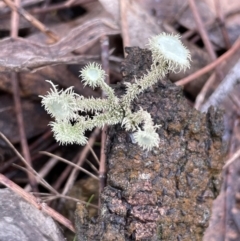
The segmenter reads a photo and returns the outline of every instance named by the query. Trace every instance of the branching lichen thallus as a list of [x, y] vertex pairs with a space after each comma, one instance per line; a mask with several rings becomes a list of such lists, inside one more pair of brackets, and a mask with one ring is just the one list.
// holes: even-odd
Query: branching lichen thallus
[[[182, 43], [179, 35], [175, 35], [163, 33], [149, 39], [148, 46], [152, 53], [153, 63], [149, 72], [139, 79], [135, 79], [134, 84], [126, 83], [126, 94], [118, 98], [115, 94], [113, 89], [104, 82], [105, 73], [99, 64], [91, 63], [85, 66], [80, 72], [80, 76], [85, 86], [87, 85], [93, 88], [100, 87], [107, 95], [107, 99], [95, 98], [85, 98], [73, 92], [73, 87], [69, 87], [68, 89], [59, 91], [56, 86], [51, 81], [47, 80], [52, 86], [52, 87], [46, 96], [40, 96], [42, 99], [42, 104], [46, 110], [56, 121], [50, 123], [56, 140], [62, 144], [75, 143], [82, 145], [86, 144], [87, 140], [85, 133], [86, 130], [91, 130], [96, 127], [102, 128], [105, 125], [111, 125], [120, 124], [127, 131], [133, 132], [133, 138], [135, 143], [147, 150], [151, 150], [155, 147], [158, 147], [160, 140], [156, 130], [160, 125], [154, 125], [151, 115], [140, 107], [137, 112], [132, 112], [130, 106], [131, 102], [140, 94], [157, 82], [159, 78], [163, 77], [170, 71], [174, 72], [184, 70], [190, 67], [190, 53]], [[79, 115], [78, 112], [91, 112], [91, 116], [85, 115]]]

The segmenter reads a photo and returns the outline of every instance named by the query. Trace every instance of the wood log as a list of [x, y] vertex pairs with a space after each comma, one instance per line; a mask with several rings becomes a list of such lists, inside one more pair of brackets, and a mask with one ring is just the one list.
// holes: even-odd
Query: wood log
[[[85, 207], [79, 204], [76, 214], [76, 225], [78, 241], [131, 241], [135, 240], [162, 241], [200, 241], [209, 222], [212, 203], [218, 194], [221, 180], [220, 175], [222, 169], [224, 149], [222, 142], [223, 125], [221, 111], [210, 108], [206, 114], [191, 108], [184, 96], [182, 88], [173, 84], [167, 78], [161, 80], [150, 89], [141, 94], [132, 104], [132, 110], [137, 111], [141, 107], [150, 113], [155, 124], [161, 125], [158, 131], [161, 140], [159, 147], [151, 151], [144, 151], [136, 144], [132, 142], [131, 134], [124, 131], [120, 125], [109, 128], [107, 146], [107, 155], [108, 173], [107, 184], [101, 196], [102, 203], [99, 218], [90, 221]], [[127, 56], [122, 66], [123, 81], [134, 82], [134, 77], [140, 78], [152, 64], [151, 52], [137, 47], [126, 48]], [[123, 84], [118, 87], [118, 94], [123, 94], [125, 90]]]

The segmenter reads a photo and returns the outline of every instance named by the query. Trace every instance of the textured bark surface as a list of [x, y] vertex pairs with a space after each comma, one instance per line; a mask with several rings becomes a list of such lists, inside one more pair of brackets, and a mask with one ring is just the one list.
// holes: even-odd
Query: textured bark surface
[[52, 218], [44, 214], [39, 210], [34, 207], [19, 196], [8, 189], [0, 189], [0, 240], [3, 241], [63, 241], [65, 240], [60, 231], [58, 227], [55, 223]]
[[[155, 123], [163, 126], [157, 130], [161, 140], [159, 147], [151, 151], [144, 151], [137, 145], [132, 142], [131, 134], [126, 132], [119, 126], [110, 128], [108, 135], [108, 147], [107, 151], [108, 173], [107, 184], [102, 195], [102, 205], [100, 214], [97, 220], [89, 221], [85, 208], [79, 204], [76, 219], [76, 227], [78, 235], [78, 240], [124, 241], [137, 240], [169, 240], [187, 240], [201, 240], [210, 218], [212, 202], [219, 192], [220, 184], [220, 173], [223, 165], [222, 124], [222, 113], [210, 108], [207, 114], [202, 114], [188, 105], [181, 88], [172, 84], [168, 79], [161, 80], [149, 90], [140, 95], [131, 106], [135, 112], [141, 107], [150, 113]], [[134, 76], [141, 77], [151, 65], [151, 53], [147, 50], [143, 50], [136, 47], [126, 49], [128, 55], [122, 67], [123, 80], [130, 82], [134, 81]], [[124, 87], [120, 86], [117, 92], [124, 93]]]

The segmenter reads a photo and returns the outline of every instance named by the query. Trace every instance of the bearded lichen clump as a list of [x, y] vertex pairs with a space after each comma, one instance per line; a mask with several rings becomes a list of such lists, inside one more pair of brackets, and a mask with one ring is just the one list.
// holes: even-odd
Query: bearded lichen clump
[[[50, 122], [56, 140], [62, 144], [75, 143], [82, 145], [87, 144], [87, 139], [84, 135], [86, 130], [91, 130], [95, 127], [104, 127], [104, 125], [110, 125], [121, 124], [125, 130], [133, 132], [134, 141], [145, 150], [151, 150], [155, 147], [158, 147], [160, 139], [156, 131], [160, 126], [154, 124], [152, 119], [149, 113], [140, 107], [138, 111], [133, 113], [130, 107], [133, 100], [141, 93], [150, 87], [163, 77], [170, 71], [174, 72], [184, 70], [190, 67], [190, 53], [183, 45], [179, 39], [179, 35], [172, 35], [163, 33], [149, 39], [149, 47], [152, 52], [153, 62], [149, 72], [139, 79], [135, 79], [135, 84], [125, 83], [126, 87], [126, 93], [120, 98], [116, 97], [113, 89], [104, 82], [105, 73], [99, 64], [91, 63], [80, 71], [80, 76], [85, 86], [87, 85], [93, 88], [100, 87], [107, 95], [107, 99], [97, 99], [91, 98], [87, 99], [79, 95], [74, 93], [71, 87], [64, 91], [62, 90], [58, 91], [56, 86], [50, 81], [52, 88], [46, 96], [42, 96], [42, 104], [50, 115], [55, 118], [55, 122]], [[80, 116], [78, 112], [94, 112], [93, 116]]]

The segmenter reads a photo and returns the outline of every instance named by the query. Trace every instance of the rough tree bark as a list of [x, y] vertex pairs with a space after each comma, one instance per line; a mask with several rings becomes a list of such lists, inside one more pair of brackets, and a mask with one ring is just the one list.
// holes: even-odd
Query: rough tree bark
[[[108, 172], [107, 185], [102, 194], [102, 203], [99, 217], [95, 220], [89, 220], [85, 207], [79, 204], [76, 211], [76, 221], [77, 237], [79, 241], [94, 241], [99, 240], [103, 241], [160, 240], [187, 240], [201, 240], [210, 218], [212, 201], [217, 196], [220, 186], [220, 174], [223, 164], [223, 154], [222, 135], [223, 129], [221, 112], [210, 108], [206, 115], [191, 108], [184, 96], [181, 87], [176, 86], [167, 79], [162, 79], [153, 88], [143, 93], [132, 104], [132, 108], [136, 111], [141, 107], [150, 113], [155, 123], [163, 126], [157, 130], [161, 140], [159, 147], [151, 151], [144, 151], [137, 145], [132, 142], [131, 135], [117, 126], [110, 128], [108, 135], [107, 154]], [[122, 65], [123, 81], [134, 82], [134, 76], [141, 77], [151, 65], [151, 52], [137, 47], [125, 48], [128, 55]], [[117, 89], [118, 94], [124, 93], [124, 86], [122, 85]]]

